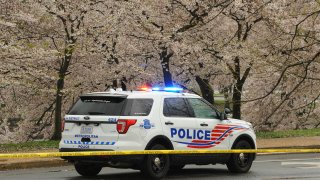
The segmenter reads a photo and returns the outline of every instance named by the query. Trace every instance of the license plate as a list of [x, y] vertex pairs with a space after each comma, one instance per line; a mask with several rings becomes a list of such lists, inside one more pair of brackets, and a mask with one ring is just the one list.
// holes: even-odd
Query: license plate
[[81, 130], [80, 133], [83, 134], [92, 134], [93, 130], [93, 127], [89, 126], [83, 126], [82, 128], [81, 126]]

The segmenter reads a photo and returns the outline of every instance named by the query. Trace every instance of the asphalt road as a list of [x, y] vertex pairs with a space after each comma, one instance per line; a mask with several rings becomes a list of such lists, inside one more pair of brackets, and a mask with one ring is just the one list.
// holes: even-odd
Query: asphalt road
[[[199, 180], [220, 179], [255, 180], [264, 180], [301, 179], [316, 180], [320, 179], [320, 154], [284, 154], [280, 155], [266, 155], [258, 156], [250, 172], [245, 174], [233, 174], [228, 172], [226, 166], [222, 165], [207, 165], [203, 166], [189, 165], [179, 172], [171, 173], [164, 179], [195, 179]], [[37, 179], [48, 180], [53, 180], [57, 179], [66, 180], [76, 180], [87, 179], [78, 175], [72, 166], [63, 166], [65, 167], [44, 168], [4, 171], [0, 172], [0, 180], [33, 180]], [[127, 169], [120, 169], [104, 168], [100, 174], [96, 177], [90, 179], [97, 179], [124, 180], [131, 179], [129, 180], [144, 179], [138, 171]]]

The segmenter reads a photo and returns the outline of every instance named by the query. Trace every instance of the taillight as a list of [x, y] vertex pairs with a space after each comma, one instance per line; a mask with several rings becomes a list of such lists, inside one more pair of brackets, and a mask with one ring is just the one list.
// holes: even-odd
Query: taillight
[[63, 132], [65, 127], [65, 121], [63, 120], [61, 120], [61, 132]]
[[137, 121], [136, 119], [119, 119], [117, 122], [117, 130], [119, 134], [123, 134], [127, 133], [128, 130], [130, 126], [134, 125]]

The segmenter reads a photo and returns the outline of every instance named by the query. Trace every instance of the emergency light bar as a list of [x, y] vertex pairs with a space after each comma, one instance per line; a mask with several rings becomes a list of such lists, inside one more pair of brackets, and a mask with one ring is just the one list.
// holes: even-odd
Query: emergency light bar
[[171, 86], [173, 87], [151, 87], [144, 86], [137, 88], [142, 91], [158, 91], [173, 92], [182, 92], [183, 90], [183, 88], [177, 87]]

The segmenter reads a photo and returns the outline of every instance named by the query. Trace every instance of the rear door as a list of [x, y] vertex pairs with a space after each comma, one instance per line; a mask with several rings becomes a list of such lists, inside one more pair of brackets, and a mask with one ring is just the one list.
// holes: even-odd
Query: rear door
[[70, 144], [73, 148], [84, 149], [113, 149], [113, 146], [117, 143], [118, 139], [118, 133], [116, 128], [117, 122], [119, 118], [123, 108], [126, 102], [126, 95], [98, 95], [85, 95], [80, 97], [80, 98], [65, 117], [65, 129], [63, 133], [63, 142], [66, 144]]
[[139, 98], [135, 97], [136, 98], [128, 98], [124, 109], [120, 118], [122, 122], [123, 121], [136, 121], [136, 123], [130, 126], [127, 131], [119, 134], [118, 144], [119, 150], [140, 150], [145, 148], [148, 140], [155, 135], [151, 133], [158, 127], [161, 127], [156, 120], [158, 114], [155, 114], [153, 106], [154, 102], [153, 98], [145, 98], [140, 96]]

